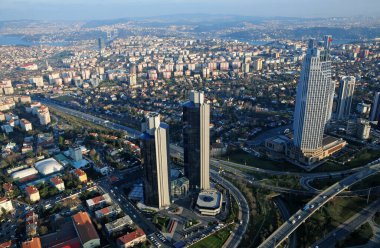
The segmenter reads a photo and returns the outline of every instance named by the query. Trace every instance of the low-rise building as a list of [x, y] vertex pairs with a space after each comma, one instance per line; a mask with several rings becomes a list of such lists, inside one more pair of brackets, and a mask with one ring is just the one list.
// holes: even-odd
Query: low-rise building
[[39, 237], [35, 237], [30, 240], [26, 241], [22, 243], [22, 248], [42, 248], [40, 239]]
[[94, 212], [97, 219], [101, 219], [107, 216], [112, 217], [122, 212], [121, 208], [116, 205], [111, 205], [113, 206], [106, 207], [101, 209]]
[[28, 199], [32, 202], [35, 202], [40, 200], [40, 196], [39, 191], [35, 186], [29, 186], [25, 188]]
[[63, 181], [60, 177], [56, 176], [58, 177], [54, 177], [50, 178], [50, 181], [53, 186], [60, 191], [64, 191], [65, 190], [65, 186]]
[[87, 175], [83, 170], [79, 169], [75, 169], [73, 172], [74, 174], [78, 179], [81, 183], [83, 183], [87, 182]]
[[25, 119], [21, 119], [20, 122], [20, 126], [22, 130], [27, 131], [31, 131], [32, 129], [32, 123]]
[[72, 216], [73, 223], [78, 236], [83, 247], [84, 248], [90, 248], [99, 247], [100, 245], [100, 239], [97, 233], [87, 212], [80, 212]]
[[86, 200], [86, 204], [88, 208], [92, 209], [96, 207], [101, 207], [112, 203], [112, 201], [109, 195], [107, 194], [103, 194], [105, 195], [98, 196], [91, 199]]
[[143, 243], [146, 241], [146, 235], [142, 229], [138, 229], [134, 231], [129, 233], [122, 236], [117, 239], [117, 243], [118, 247], [123, 248], [132, 247], [138, 244]]
[[207, 215], [214, 216], [220, 213], [222, 205], [223, 198], [222, 193], [221, 193], [216, 190], [204, 190], [206, 191], [201, 191], [198, 196], [196, 204], [196, 209], [203, 215]]
[[130, 226], [133, 225], [133, 222], [131, 218], [127, 215], [123, 217], [115, 220], [109, 223], [105, 224], [105, 226], [106, 230], [109, 235], [115, 232], [120, 231], [126, 227], [126, 226]]
[[14, 206], [13, 208], [12, 200], [11, 200], [7, 198], [0, 198], [0, 217], [3, 213], [4, 210], [7, 213], [14, 211]]

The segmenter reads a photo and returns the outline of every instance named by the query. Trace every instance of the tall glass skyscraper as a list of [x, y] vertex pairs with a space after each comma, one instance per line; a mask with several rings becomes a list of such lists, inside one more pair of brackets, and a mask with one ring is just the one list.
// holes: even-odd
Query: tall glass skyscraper
[[331, 71], [331, 65], [328, 50], [322, 51], [315, 47], [314, 40], [310, 40], [308, 50], [304, 60], [300, 80], [297, 89], [295, 113], [294, 114], [294, 145], [300, 152], [299, 156], [303, 163], [310, 164], [316, 162], [323, 151], [322, 144], [325, 125], [328, 120], [328, 112], [331, 111], [329, 101], [332, 93]]
[[204, 102], [204, 96], [203, 92], [192, 91], [190, 94], [190, 100], [183, 105], [183, 124], [184, 160], [185, 175], [189, 180], [189, 186], [191, 190], [206, 190], [210, 188], [209, 173], [209, 163], [210, 141], [209, 127], [210, 117], [210, 107], [208, 103]]
[[339, 89], [338, 98], [338, 102], [336, 114], [336, 119], [341, 120], [348, 119], [350, 115], [352, 102], [355, 86], [355, 77], [351, 76], [346, 76], [341, 78]]
[[160, 122], [160, 115], [156, 113], [151, 113], [146, 117], [146, 121], [142, 126], [141, 145], [143, 172], [144, 200], [145, 205], [162, 208], [170, 205], [170, 181], [169, 152], [169, 126], [165, 123]]

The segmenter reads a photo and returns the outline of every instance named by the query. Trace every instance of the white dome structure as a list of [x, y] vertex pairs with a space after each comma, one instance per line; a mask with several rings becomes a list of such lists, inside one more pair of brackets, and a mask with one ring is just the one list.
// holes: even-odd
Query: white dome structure
[[29, 177], [33, 175], [39, 174], [38, 173], [38, 171], [34, 168], [30, 168], [26, 169], [14, 172], [11, 176], [13, 180], [18, 180]]
[[42, 160], [35, 163], [35, 167], [38, 171], [40, 173], [43, 175], [48, 175], [53, 173], [58, 172], [64, 169], [62, 165], [57, 162], [54, 158], [50, 158], [48, 159]]

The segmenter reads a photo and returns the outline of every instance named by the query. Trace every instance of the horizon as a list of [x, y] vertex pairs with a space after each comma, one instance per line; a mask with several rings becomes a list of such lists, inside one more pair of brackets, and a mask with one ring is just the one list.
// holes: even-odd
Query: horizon
[[119, 0], [112, 0], [105, 2], [98, 0], [94, 0], [90, 2], [70, 0], [68, 0], [63, 4], [55, 0], [51, 1], [45, 0], [34, 0], [30, 1], [20, 0], [15, 2], [11, 0], [2, 0], [0, 4], [0, 21], [7, 21], [28, 20], [49, 21], [77, 21], [108, 20], [134, 18], [150, 18], [177, 15], [211, 15], [268, 18], [282, 17], [283, 18], [304, 18], [308, 19], [321, 18], [340, 18], [359, 17], [363, 16], [377, 18], [380, 14], [377, 10], [380, 9], [380, 2], [375, 0], [367, 0], [363, 1], [359, 4], [354, 0], [348, 0], [344, 1], [338, 0], [320, 0], [318, 4], [310, 8], [311, 0], [291, 0], [287, 1], [275, 0], [269, 0], [264, 3], [258, 0], [239, 0], [232, 2], [225, 0], [221, 0], [216, 4], [214, 0], [205, 2], [198, 0], [189, 3], [183, 0], [165, 0], [158, 3], [153, 0], [145, 0], [141, 1], [133, 0], [126, 2]]

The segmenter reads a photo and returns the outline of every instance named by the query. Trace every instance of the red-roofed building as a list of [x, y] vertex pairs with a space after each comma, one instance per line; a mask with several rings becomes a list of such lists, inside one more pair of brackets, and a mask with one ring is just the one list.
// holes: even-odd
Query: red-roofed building
[[40, 196], [39, 191], [35, 186], [28, 186], [27, 188], [26, 186], [26, 190], [25, 188], [28, 197], [31, 202], [35, 202], [40, 200]]
[[74, 171], [74, 175], [76, 175], [80, 182], [87, 182], [87, 175], [83, 170], [79, 169], [75, 169]]
[[64, 191], [65, 190], [65, 186], [63, 181], [60, 177], [56, 176], [58, 177], [52, 177], [50, 180], [50, 181], [54, 187], [60, 191]]
[[78, 236], [80, 240], [83, 247], [84, 248], [88, 248], [99, 247], [100, 245], [100, 239], [97, 233], [87, 212], [80, 212], [72, 216], [73, 223]]
[[28, 241], [22, 243], [22, 248], [42, 248], [41, 244], [40, 239], [39, 237], [35, 237]]
[[130, 233], [124, 235], [118, 238], [117, 241], [118, 247], [123, 248], [132, 247], [138, 244], [142, 243], [146, 241], [146, 236], [143, 230], [141, 229], [137, 229], [137, 230]]
[[12, 247], [12, 241], [6, 241], [8, 242], [0, 243], [0, 248], [8, 248]]

